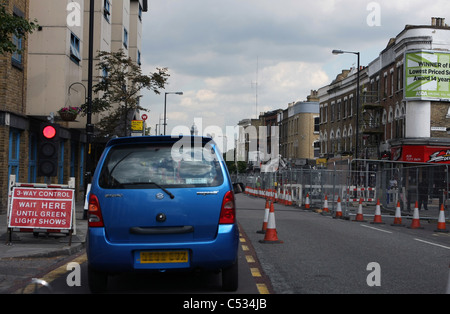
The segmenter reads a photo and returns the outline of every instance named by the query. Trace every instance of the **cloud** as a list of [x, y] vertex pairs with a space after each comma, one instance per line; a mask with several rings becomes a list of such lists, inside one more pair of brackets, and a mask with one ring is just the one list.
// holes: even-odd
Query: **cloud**
[[[143, 67], [149, 71], [157, 66], [168, 67], [171, 75], [166, 91], [183, 91], [183, 96], [168, 95], [167, 109], [169, 118], [168, 128], [183, 124], [190, 127], [196, 117], [203, 117], [205, 126], [214, 122], [219, 126], [236, 125], [239, 120], [256, 117], [256, 112], [280, 108], [285, 109], [289, 102], [306, 99], [311, 90], [317, 89], [330, 82], [342, 69], [357, 65], [355, 55], [334, 56], [330, 53], [333, 48], [361, 52], [361, 65], [367, 65], [384, 49], [390, 38], [400, 33], [406, 24], [429, 24], [431, 16], [442, 16], [441, 12], [450, 12], [450, 2], [446, 0], [379, 0], [375, 1], [363, 0], [231, 0], [221, 1], [201, 0], [153, 0], [150, 4], [150, 11], [144, 14], [142, 51]], [[151, 110], [149, 123], [157, 124], [164, 105], [164, 94], [157, 96], [144, 92], [143, 104]], [[381, 26], [371, 27], [367, 24], [367, 16], [372, 12], [367, 8], [370, 2], [379, 4]]]

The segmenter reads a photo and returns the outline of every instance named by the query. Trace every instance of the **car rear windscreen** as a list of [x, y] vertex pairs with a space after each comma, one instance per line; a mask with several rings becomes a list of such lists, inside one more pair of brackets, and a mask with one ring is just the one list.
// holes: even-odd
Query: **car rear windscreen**
[[130, 144], [126, 145], [113, 146], [108, 153], [100, 173], [99, 184], [102, 188], [115, 189], [158, 188], [158, 185], [164, 187], [209, 187], [218, 186], [223, 183], [224, 179], [219, 160], [213, 148], [210, 144], [202, 145], [161, 145], [155, 146], [155, 144]]

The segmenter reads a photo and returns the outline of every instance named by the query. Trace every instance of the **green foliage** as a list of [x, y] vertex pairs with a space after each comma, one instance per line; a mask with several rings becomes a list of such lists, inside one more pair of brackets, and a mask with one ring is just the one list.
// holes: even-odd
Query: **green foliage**
[[22, 53], [24, 48], [20, 49], [15, 45], [12, 39], [14, 34], [18, 39], [22, 39], [26, 37], [26, 34], [31, 33], [38, 27], [37, 20], [31, 22], [21, 17], [15, 15], [8, 12], [7, 7], [7, 0], [0, 0], [0, 54], [13, 53], [17, 52]]
[[246, 173], [247, 171], [247, 163], [244, 161], [236, 161], [238, 162], [232, 161], [226, 161], [226, 165], [230, 174], [232, 173], [236, 173], [236, 168], [238, 173]]
[[[141, 68], [127, 56], [122, 49], [117, 52], [109, 52], [101, 51], [98, 55], [99, 61], [97, 69], [108, 75], [99, 77], [99, 82], [93, 86], [93, 92], [97, 93], [98, 98], [93, 99], [91, 111], [94, 114], [100, 114], [102, 118], [100, 122], [96, 125], [96, 129], [100, 132], [100, 136], [109, 137], [114, 135], [123, 136], [128, 134], [130, 116], [136, 111], [149, 111], [140, 105], [139, 99], [141, 90], [145, 89], [152, 90], [155, 94], [160, 94], [160, 90], [165, 88], [169, 76], [167, 68], [157, 68], [155, 72], [148, 75], [142, 74]], [[82, 109], [83, 116], [87, 113], [87, 104], [83, 104]]]

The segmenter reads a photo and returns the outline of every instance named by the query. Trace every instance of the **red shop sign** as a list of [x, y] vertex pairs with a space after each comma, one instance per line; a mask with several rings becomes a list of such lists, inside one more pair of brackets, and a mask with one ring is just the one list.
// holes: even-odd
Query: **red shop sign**
[[394, 152], [401, 152], [401, 158], [400, 160], [408, 162], [413, 162], [436, 163], [450, 163], [450, 147], [425, 146], [421, 145], [416, 146], [410, 145], [405, 145], [400, 148], [400, 151], [398, 147]]
[[74, 205], [74, 190], [68, 189], [31, 188], [15, 187], [13, 190], [11, 208], [9, 219], [8, 227], [13, 228], [60, 229], [72, 229], [72, 217]]

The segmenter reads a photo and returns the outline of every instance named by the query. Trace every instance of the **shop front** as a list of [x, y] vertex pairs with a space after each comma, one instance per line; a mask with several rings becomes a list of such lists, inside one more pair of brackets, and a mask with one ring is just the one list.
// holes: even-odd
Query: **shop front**
[[429, 163], [450, 164], [450, 145], [446, 146], [416, 145], [401, 145], [391, 147], [391, 152], [392, 160], [397, 161], [409, 162], [424, 163]]

